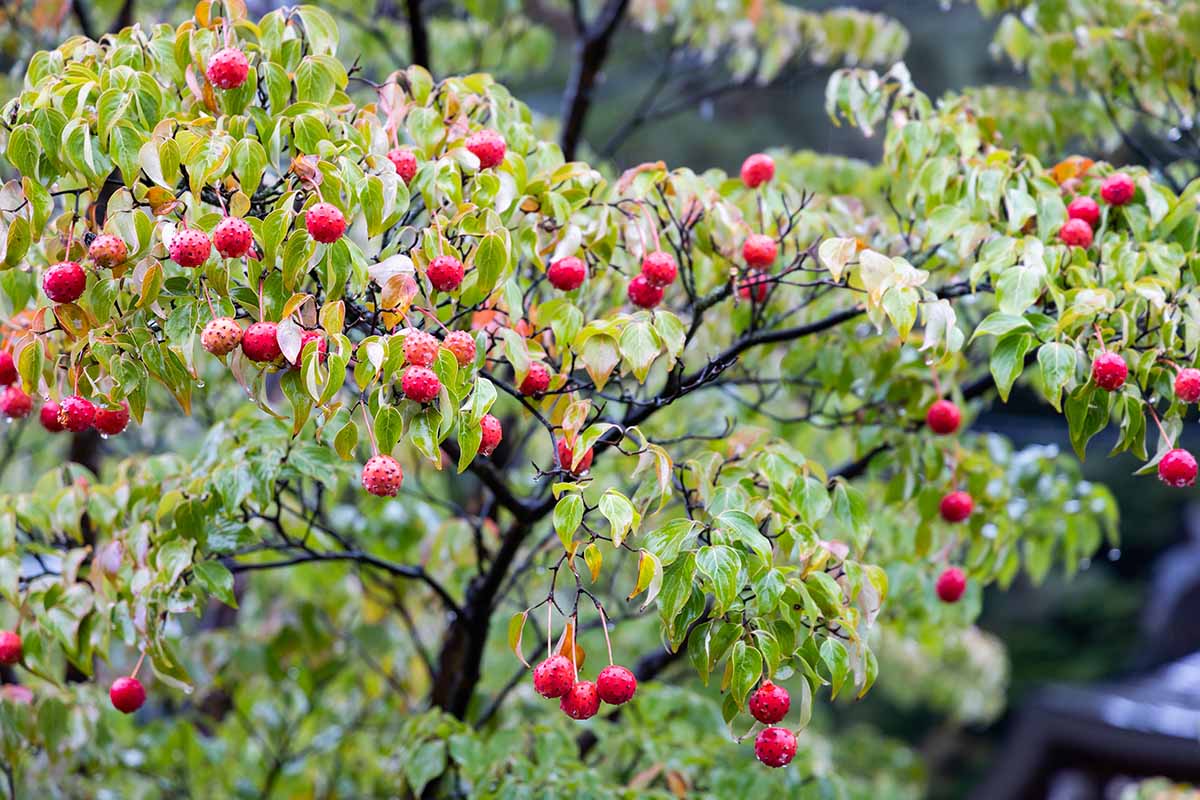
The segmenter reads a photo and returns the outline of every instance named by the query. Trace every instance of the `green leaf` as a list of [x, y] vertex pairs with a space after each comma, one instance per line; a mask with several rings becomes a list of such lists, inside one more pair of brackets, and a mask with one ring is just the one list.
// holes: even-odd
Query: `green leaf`
[[610, 487], [600, 499], [598, 505], [600, 511], [610, 524], [613, 547], [619, 548], [629, 533], [640, 521], [640, 517], [635, 510], [631, 502], [621, 493]]
[[1002, 401], [1007, 401], [1012, 386], [1023, 370], [1025, 356], [1035, 343], [1034, 337], [1030, 333], [1008, 333], [999, 340], [990, 357], [990, 369]]
[[750, 691], [758, 681], [762, 674], [763, 661], [762, 655], [757, 648], [747, 646], [744, 641], [737, 641], [734, 646], [731, 656], [733, 675], [731, 687], [733, 699], [739, 707], [744, 705]]
[[382, 406], [376, 414], [374, 420], [374, 430], [376, 442], [380, 453], [388, 454], [393, 451], [403, 434], [403, 417], [393, 406]]
[[620, 352], [636, 378], [640, 382], [644, 382], [654, 361], [660, 353], [661, 345], [657, 334], [648, 322], [639, 321], [626, 326], [620, 337]]
[[696, 564], [701, 573], [708, 578], [708, 585], [713, 593], [716, 603], [713, 610], [714, 614], [721, 614], [733, 604], [741, 587], [741, 560], [732, 548], [722, 545], [701, 547], [696, 554]]
[[1077, 358], [1074, 346], [1056, 342], [1048, 342], [1038, 349], [1038, 359], [1042, 381], [1043, 393], [1056, 409], [1061, 412], [1061, 391], [1074, 379]]
[[761, 558], [764, 562], [769, 563], [771, 559], [771, 543], [760, 531], [753, 518], [744, 512], [736, 510], [726, 510], [717, 516], [715, 521], [718, 527], [729, 535], [732, 542], [742, 544]]
[[846, 648], [840, 640], [831, 637], [825, 639], [820, 648], [821, 658], [825, 665], [831, 682], [831, 697], [836, 698], [850, 675], [851, 669], [849, 655]]
[[234, 591], [234, 580], [232, 574], [220, 561], [210, 561], [197, 562], [193, 567], [193, 574], [200, 585], [210, 594], [232, 608], [238, 608]]
[[429, 782], [444, 772], [446, 767], [446, 744], [444, 740], [437, 739], [423, 742], [404, 762], [404, 774], [414, 795], [420, 796]]
[[571, 493], [562, 497], [556, 505], [553, 514], [553, 525], [564, 547], [569, 549], [575, 532], [581, 524], [584, 512], [584, 501], [578, 494]]

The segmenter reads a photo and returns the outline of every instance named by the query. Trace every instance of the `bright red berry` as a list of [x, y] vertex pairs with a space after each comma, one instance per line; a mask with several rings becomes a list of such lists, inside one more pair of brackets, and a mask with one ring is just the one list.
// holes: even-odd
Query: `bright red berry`
[[777, 727], [768, 727], [760, 731], [755, 740], [755, 754], [757, 759], [767, 766], [774, 768], [784, 767], [791, 762], [795, 755], [797, 743], [794, 733], [788, 729]]
[[1107, 391], [1115, 391], [1121, 388], [1125, 382], [1128, 374], [1128, 368], [1124, 359], [1117, 353], [1105, 350], [1096, 355], [1092, 364], [1092, 378], [1099, 387]]
[[23, 650], [21, 637], [14, 631], [4, 630], [0, 632], [0, 664], [11, 665], [18, 663], [21, 659], [23, 654]]
[[89, 247], [89, 256], [98, 267], [109, 268], [123, 264], [128, 258], [128, 249], [124, 241], [119, 237], [109, 234], [102, 234], [95, 237]]
[[1082, 219], [1069, 219], [1061, 228], [1059, 232], [1059, 238], [1065, 244], [1072, 247], [1080, 247], [1086, 249], [1091, 246], [1093, 239], [1093, 232], [1091, 226]]
[[318, 242], [328, 244], [335, 242], [343, 235], [346, 229], [346, 220], [340, 209], [330, 203], [324, 202], [318, 202], [309, 208], [305, 214], [305, 224], [309, 235]]
[[948, 522], [957, 523], [967, 519], [973, 511], [973, 499], [966, 491], [954, 491], [944, 497], [941, 502], [939, 508], [941, 516]]
[[201, 344], [206, 351], [217, 356], [224, 356], [235, 350], [242, 342], [243, 332], [240, 326], [231, 317], [219, 317], [213, 319], [206, 324], [201, 335]]
[[391, 497], [397, 494], [403, 482], [403, 471], [399, 463], [392, 456], [383, 454], [374, 456], [367, 461], [363, 469], [361, 481], [363, 488], [369, 493], [376, 496], [386, 496]]
[[480, 169], [488, 169], [499, 165], [504, 159], [506, 151], [506, 143], [503, 137], [497, 131], [485, 129], [470, 135], [466, 141], [466, 148], [480, 160]]
[[574, 669], [569, 659], [562, 655], [554, 655], [539, 664], [534, 668], [533, 675], [534, 688], [541, 696], [552, 699], [562, 698], [570, 691], [575, 682]]
[[451, 292], [457, 289], [462, 282], [464, 275], [464, 267], [461, 261], [452, 256], [444, 255], [431, 260], [427, 268], [427, 275], [431, 283], [436, 290], [446, 292]]
[[224, 90], [236, 89], [243, 85], [247, 78], [249, 71], [249, 64], [244, 52], [235, 48], [226, 48], [217, 52], [210, 58], [206, 72], [209, 81], [214, 87]]
[[767, 680], [750, 696], [748, 705], [751, 715], [760, 722], [770, 725], [778, 722], [784, 718], [790, 709], [790, 696], [786, 689]]
[[176, 231], [168, 246], [168, 252], [171, 259], [181, 266], [191, 268], [199, 267], [205, 263], [209, 257], [211, 250], [211, 243], [207, 235], [197, 229], [181, 228]]
[[1200, 370], [1193, 368], [1184, 368], [1177, 373], [1174, 383], [1174, 391], [1178, 399], [1186, 403], [1194, 403], [1200, 400]]
[[584, 281], [587, 275], [587, 267], [583, 260], [574, 256], [569, 256], [552, 262], [547, 270], [547, 277], [552, 286], [561, 291], [572, 291], [578, 288]]
[[952, 401], [941, 399], [934, 402], [927, 411], [926, 420], [928, 426], [935, 434], [946, 435], [954, 433], [959, 427], [961, 423], [961, 412]]
[[213, 246], [222, 257], [229, 258], [240, 258], [246, 256], [253, 244], [253, 233], [248, 223], [243, 219], [237, 217], [227, 216], [216, 227], [213, 232]]
[[627, 291], [628, 297], [633, 304], [641, 308], [650, 309], [655, 307], [662, 301], [664, 293], [663, 289], [652, 284], [645, 275], [639, 274], [630, 281]]
[[761, 234], [753, 234], [748, 236], [743, 245], [743, 257], [748, 266], [758, 268], [768, 268], [775, 262], [778, 252], [777, 242], [772, 237]]
[[252, 324], [243, 334], [241, 343], [242, 351], [246, 358], [253, 362], [260, 363], [269, 363], [277, 361], [281, 357], [282, 352], [278, 342], [277, 329], [277, 323], [265, 321]]
[[660, 250], [648, 253], [643, 259], [641, 273], [652, 286], [662, 288], [670, 284], [675, 280], [677, 272], [677, 264], [674, 257], [668, 253]]
[[1193, 485], [1197, 474], [1197, 461], [1187, 450], [1177, 448], [1168, 451], [1158, 463], [1158, 474], [1161, 481], [1168, 485], [1180, 488]]
[[744, 185], [750, 188], [755, 188], [772, 180], [775, 170], [775, 164], [771, 157], [761, 153], [756, 153], [746, 158], [741, 167], [741, 177]]
[[60, 407], [58, 403], [52, 400], [47, 400], [43, 405], [39, 411], [39, 420], [44, 429], [52, 433], [60, 432], [66, 430], [59, 419]]
[[1087, 196], [1077, 196], [1067, 207], [1067, 212], [1069, 219], [1082, 220], [1094, 229], [1100, 218], [1100, 209], [1095, 200]]
[[428, 368], [417, 366], [410, 366], [403, 373], [401, 387], [405, 397], [419, 403], [427, 403], [437, 398], [441, 387], [440, 381], [435, 373]]
[[15, 382], [18, 376], [15, 361], [11, 353], [5, 350], [0, 350], [0, 386], [6, 386]]
[[1100, 191], [1102, 199], [1110, 205], [1119, 206], [1129, 203], [1135, 194], [1135, 187], [1133, 179], [1125, 173], [1117, 172], [1105, 178], [1102, 183]]
[[435, 337], [419, 329], [408, 329], [403, 344], [403, 350], [408, 363], [416, 366], [429, 367], [436, 358], [439, 347], [439, 342]]
[[130, 414], [127, 402], [123, 401], [116, 407], [101, 406], [96, 408], [93, 424], [97, 431], [103, 435], [109, 436], [121, 434], [126, 428], [130, 419]]
[[758, 304], [765, 303], [769, 295], [771, 280], [767, 273], [757, 270], [750, 270], [747, 278], [738, 283], [738, 296], [743, 299], [750, 300]]
[[600, 698], [595, 684], [590, 681], [579, 681], [573, 685], [567, 693], [563, 695], [560, 704], [560, 709], [570, 717], [577, 720], [587, 719], [595, 715], [599, 710]]
[[481, 456], [490, 457], [504, 437], [500, 421], [494, 415], [486, 414], [480, 419], [481, 433], [481, 439], [478, 452]]
[[60, 404], [59, 413], [59, 422], [67, 430], [78, 433], [87, 430], [93, 425], [96, 413], [96, 407], [92, 402], [78, 395], [74, 395], [63, 399]]
[[569, 471], [576, 475], [580, 475], [588, 471], [593, 461], [594, 454], [592, 448], [588, 449], [580, 458], [577, 464], [574, 463], [573, 447], [564, 439], [559, 439], [556, 445], [557, 453], [562, 469]]
[[56, 303], [72, 303], [82, 295], [86, 286], [86, 273], [80, 264], [70, 261], [65, 261], [54, 265], [44, 273], [42, 283], [43, 291], [50, 300]]
[[540, 362], [534, 362], [530, 364], [528, 373], [521, 383], [519, 389], [524, 396], [534, 396], [542, 394], [548, 389], [550, 381], [550, 373], [546, 365]]
[[410, 147], [399, 147], [391, 149], [387, 154], [387, 158], [393, 165], [398, 175], [407, 185], [411, 182], [418, 168], [418, 160]]
[[965, 574], [959, 567], [948, 567], [940, 574], [936, 582], [936, 592], [940, 600], [946, 603], [954, 603], [958, 601], [965, 591], [967, 581]]
[[630, 670], [622, 666], [616, 665], [609, 665], [600, 672], [596, 680], [597, 691], [601, 700], [610, 705], [621, 705], [632, 699], [636, 692], [637, 684], [636, 678]]
[[14, 384], [7, 387], [0, 395], [0, 414], [9, 419], [20, 419], [29, 415], [32, 410], [32, 398], [22, 390], [19, 385]]
[[453, 331], [447, 334], [442, 345], [453, 354], [459, 365], [465, 367], [474, 363], [476, 355], [476, 346], [474, 338], [467, 331]]
[[297, 353], [296, 361], [289, 363], [294, 367], [299, 367], [303, 361], [303, 356], [306, 348], [310, 343], [314, 343], [317, 354], [318, 361], [322, 363], [325, 361], [328, 347], [326, 338], [321, 331], [305, 329], [301, 332], [300, 341], [300, 349]]
[[146, 695], [143, 685], [136, 678], [128, 677], [122, 677], [114, 681], [110, 689], [110, 700], [116, 709], [127, 714], [137, 711], [145, 703]]

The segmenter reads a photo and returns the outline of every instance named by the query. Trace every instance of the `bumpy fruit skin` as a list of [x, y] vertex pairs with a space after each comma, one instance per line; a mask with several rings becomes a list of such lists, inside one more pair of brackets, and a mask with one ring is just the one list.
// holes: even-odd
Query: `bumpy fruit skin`
[[29, 415], [32, 410], [32, 398], [21, 389], [19, 385], [14, 384], [7, 387], [0, 395], [0, 414], [9, 419], [20, 419]]
[[391, 455], [375, 455], [367, 461], [363, 469], [361, 481], [363, 488], [372, 495], [392, 497], [398, 493], [403, 481], [403, 471], [399, 463]]
[[768, 727], [760, 731], [755, 740], [755, 754], [757, 759], [768, 767], [777, 768], [784, 767], [792, 761], [795, 755], [797, 745], [795, 735], [788, 729], [777, 727]]
[[560, 704], [560, 709], [571, 718], [577, 720], [589, 719], [599, 711], [600, 699], [595, 683], [588, 681], [579, 681], [573, 685], [569, 691], [563, 695]]
[[1095, 356], [1092, 365], [1092, 378], [1099, 387], [1110, 392], [1118, 390], [1124, 385], [1128, 374], [1128, 367], [1124, 359], [1117, 353], [1110, 351], [1103, 351]]
[[1194, 403], [1200, 400], [1200, 370], [1193, 368], [1184, 368], [1177, 373], [1174, 383], [1174, 391], [1178, 399], [1186, 403]]
[[644, 257], [641, 268], [641, 273], [652, 286], [659, 288], [663, 288], [669, 285], [675, 280], [677, 273], [677, 264], [675, 258], [665, 251], [654, 251], [649, 253]]
[[243, 329], [231, 317], [218, 317], [208, 322], [203, 329], [201, 336], [202, 347], [208, 352], [217, 356], [224, 356], [234, 351], [241, 344], [243, 336]]
[[1135, 193], [1135, 185], [1133, 179], [1125, 173], [1117, 172], [1105, 178], [1102, 183], [1100, 191], [1102, 199], [1110, 205], [1117, 206], [1125, 205], [1131, 201]]
[[928, 427], [935, 433], [941, 435], [953, 434], [959, 427], [961, 423], [961, 412], [953, 402], [942, 399], [934, 402], [927, 411], [926, 420]]
[[738, 297], [759, 304], [765, 303], [769, 294], [771, 281], [767, 273], [757, 270], [750, 270], [748, 277], [738, 283]]
[[102, 434], [110, 436], [117, 435], [123, 432], [126, 428], [130, 419], [130, 414], [128, 405], [125, 401], [121, 401], [120, 405], [114, 408], [101, 406], [96, 409], [93, 422], [93, 426]]
[[60, 407], [58, 403], [52, 400], [47, 400], [43, 405], [39, 411], [39, 421], [45, 430], [52, 433], [62, 432], [65, 428], [59, 420]]
[[439, 347], [438, 339], [423, 330], [411, 329], [406, 334], [403, 344], [405, 357], [409, 364], [428, 368], [436, 358]]
[[764, 682], [749, 698], [748, 707], [751, 714], [757, 721], [770, 725], [776, 723], [783, 719], [790, 709], [790, 696], [785, 688], [777, 685], [768, 680]]
[[21, 660], [23, 653], [23, 649], [21, 637], [14, 631], [5, 630], [0, 632], [0, 664], [9, 665], [17, 664]]
[[625, 667], [618, 665], [611, 665], [601, 670], [596, 680], [597, 691], [601, 700], [610, 705], [621, 705], [633, 698], [637, 688], [637, 680], [633, 673]]
[[318, 202], [308, 209], [305, 214], [305, 223], [307, 231], [312, 238], [320, 243], [329, 244], [334, 242], [341, 238], [346, 229], [346, 220], [340, 209], [328, 202]]
[[743, 257], [748, 266], [758, 268], [766, 268], [771, 266], [775, 261], [778, 254], [778, 245], [772, 237], [761, 234], [753, 234], [748, 236], [743, 245]]
[[93, 425], [96, 413], [96, 407], [92, 402], [78, 395], [74, 395], [63, 399], [60, 404], [59, 415], [59, 422], [66, 430], [77, 433], [87, 430]]
[[552, 699], [562, 698], [570, 691], [575, 681], [573, 668], [569, 659], [562, 655], [554, 655], [537, 665], [533, 672], [533, 679], [535, 691], [544, 697]]
[[0, 386], [6, 386], [15, 382], [18, 375], [14, 359], [10, 352], [0, 350]]
[[203, 265], [209, 257], [211, 250], [211, 243], [208, 237], [202, 231], [186, 228], [177, 230], [168, 248], [170, 258], [182, 267], [193, 268]]
[[258, 322], [251, 325], [243, 334], [241, 343], [242, 351], [246, 358], [253, 362], [260, 363], [269, 363], [277, 361], [282, 355], [277, 336], [277, 324], [273, 322]]
[[410, 183], [415, 175], [418, 168], [418, 160], [410, 147], [397, 147], [387, 152], [387, 158], [393, 165], [397, 173], [406, 184]]
[[1188, 487], [1194, 484], [1197, 473], [1197, 463], [1195, 459], [1188, 451], [1178, 448], [1168, 451], [1158, 463], [1158, 474], [1161, 481], [1168, 485], [1179, 488]]
[[124, 263], [128, 257], [128, 249], [125, 242], [119, 237], [109, 234], [101, 234], [94, 239], [89, 247], [89, 256], [96, 265], [103, 268], [110, 268]]
[[452, 256], [443, 255], [432, 260], [427, 268], [427, 275], [431, 283], [436, 290], [446, 292], [451, 292], [457, 289], [462, 282], [464, 275], [464, 267], [461, 261]]
[[486, 413], [480, 422], [481, 428], [481, 441], [477, 452], [484, 457], [490, 457], [504, 437], [500, 421], [494, 416]]
[[940, 513], [944, 520], [951, 523], [957, 523], [966, 520], [971, 514], [973, 510], [973, 498], [965, 491], [954, 491], [944, 497], [939, 506]]
[[406, 398], [422, 404], [433, 401], [438, 396], [441, 386], [440, 381], [435, 373], [428, 368], [417, 366], [410, 366], [403, 374], [401, 387]]
[[584, 281], [587, 275], [586, 263], [580, 258], [573, 256], [568, 256], [551, 263], [547, 270], [547, 277], [552, 286], [561, 291], [572, 291], [578, 288]]
[[654, 308], [662, 301], [664, 293], [663, 289], [654, 285], [643, 275], [639, 274], [630, 281], [627, 291], [628, 297], [633, 304], [641, 308], [648, 309]]
[[236, 217], [230, 216], [224, 218], [214, 229], [212, 241], [215, 248], [222, 257], [229, 258], [240, 258], [246, 256], [253, 244], [253, 233], [248, 223], [243, 219]]
[[1086, 196], [1079, 196], [1072, 200], [1067, 207], [1068, 218], [1083, 221], [1093, 228], [1097, 225], [1100, 217], [1100, 207], [1093, 198]]
[[135, 712], [144, 704], [146, 697], [145, 689], [137, 678], [127, 677], [122, 677], [114, 681], [110, 689], [110, 700], [115, 708], [123, 713], [128, 714]]
[[774, 160], [766, 154], [757, 153], [751, 155], [744, 160], [740, 172], [744, 185], [749, 188], [755, 188], [772, 180], [775, 170]]
[[84, 291], [86, 286], [86, 273], [80, 264], [70, 261], [66, 261], [54, 265], [45, 272], [42, 283], [43, 291], [50, 300], [56, 303], [71, 303], [78, 299]]
[[209, 82], [218, 89], [229, 90], [238, 88], [244, 84], [247, 78], [249, 70], [249, 63], [244, 53], [236, 48], [226, 48], [217, 52], [210, 58], [206, 72]]
[[967, 582], [965, 574], [959, 567], [948, 567], [938, 577], [935, 588], [937, 595], [942, 602], [949, 603], [956, 603], [965, 592]]
[[594, 458], [593, 449], [589, 448], [580, 458], [578, 464], [572, 465], [574, 460], [573, 447], [567, 443], [566, 439], [559, 439], [556, 445], [557, 453], [561, 467], [565, 470], [569, 471], [576, 475], [581, 475], [589, 470]]
[[1059, 232], [1059, 238], [1065, 244], [1072, 247], [1080, 247], [1086, 249], [1090, 247], [1093, 241], [1093, 232], [1091, 226], [1082, 219], [1069, 219], [1061, 228]]
[[485, 129], [470, 135], [466, 141], [466, 148], [480, 160], [480, 169], [488, 169], [499, 165], [504, 159], [506, 151], [506, 143], [503, 137], [497, 131]]
[[550, 373], [546, 365], [540, 362], [535, 362], [530, 365], [528, 373], [521, 383], [519, 389], [524, 396], [534, 396], [542, 394], [548, 389], [550, 381]]
[[467, 331], [453, 331], [447, 334], [443, 342], [443, 346], [452, 353], [460, 366], [469, 366], [475, 361], [476, 353], [476, 346], [474, 338]]

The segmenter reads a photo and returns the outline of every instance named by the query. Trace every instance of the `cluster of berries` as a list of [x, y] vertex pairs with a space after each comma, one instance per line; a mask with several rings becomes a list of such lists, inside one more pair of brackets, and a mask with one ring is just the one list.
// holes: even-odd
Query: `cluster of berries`
[[674, 282], [678, 271], [676, 259], [670, 254], [660, 249], [646, 254], [643, 259], [640, 273], [631, 280], [627, 289], [628, 298], [635, 306], [645, 309], [652, 309], [662, 301], [665, 287]]
[[[940, 398], [930, 406], [926, 415], [926, 423], [930, 430], [939, 435], [949, 435], [955, 433], [961, 425], [961, 411], [953, 402]], [[950, 523], [960, 523], [968, 519], [973, 511], [973, 499], [967, 491], [955, 490], [944, 496], [939, 505], [939, 512], [943, 519]], [[946, 567], [940, 575], [936, 583], [936, 591], [939, 599], [947, 603], [957, 602], [965, 592], [966, 584], [966, 574], [958, 567]]]
[[[139, 709], [145, 703], [146, 695], [144, 687], [135, 676], [117, 678], [110, 687], [110, 700], [115, 708], [123, 713], [129, 714]], [[20, 635], [14, 631], [2, 630], [0, 634], [0, 664], [10, 666], [19, 664], [23, 658], [23, 645]]]
[[[94, 427], [103, 437], [118, 435], [126, 429], [130, 419], [128, 403], [123, 401], [116, 405], [104, 404], [99, 406], [82, 396], [72, 395], [59, 402], [46, 399], [39, 412], [39, 421], [47, 431], [54, 433], [68, 431], [79, 433]], [[13, 357], [8, 351], [0, 351], [0, 411], [0, 415], [8, 419], [23, 419], [33, 412], [33, 398], [20, 387]]]
[[[1082, 195], [1072, 200], [1067, 208], [1068, 220], [1059, 230], [1059, 238], [1064, 244], [1074, 247], [1089, 248], [1093, 242], [1094, 231], [1099, 222], [1101, 211], [1096, 201], [1090, 197]], [[1135, 191], [1133, 179], [1125, 173], [1117, 172], [1105, 178], [1101, 185], [1100, 194], [1105, 203], [1111, 206], [1120, 206], [1128, 204], [1133, 198]]]
[[791, 762], [796, 753], [797, 743], [795, 734], [789, 729], [775, 726], [786, 716], [790, 708], [790, 696], [786, 689], [766, 679], [749, 698], [748, 709], [754, 718], [767, 726], [758, 733], [755, 742], [755, 754], [758, 760], [769, 767], [776, 768], [785, 766]]
[[601, 702], [616, 706], [622, 705], [634, 697], [637, 687], [637, 680], [633, 673], [625, 667], [611, 664], [600, 671], [595, 682], [577, 679], [575, 665], [563, 654], [552, 655], [533, 669], [533, 680], [535, 691], [544, 697], [551, 699], [560, 699], [560, 709], [568, 716], [576, 720], [588, 719], [598, 713]]

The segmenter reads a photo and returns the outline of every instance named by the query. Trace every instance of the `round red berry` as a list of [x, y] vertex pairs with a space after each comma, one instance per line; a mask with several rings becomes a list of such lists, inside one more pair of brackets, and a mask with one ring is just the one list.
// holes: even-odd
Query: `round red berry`
[[9, 665], [17, 664], [21, 660], [23, 653], [22, 641], [20, 636], [14, 631], [4, 630], [0, 632], [0, 664]]
[[540, 362], [530, 363], [529, 371], [521, 383], [519, 389], [524, 396], [534, 396], [542, 394], [548, 389], [550, 381], [550, 373], [546, 365]]
[[1092, 362], [1092, 378], [1099, 387], [1107, 391], [1116, 391], [1124, 385], [1128, 374], [1128, 368], [1124, 359], [1117, 353], [1105, 350], [1097, 354]]
[[334, 242], [341, 238], [345, 231], [347, 226], [345, 218], [340, 209], [330, 203], [324, 202], [318, 202], [309, 208], [305, 214], [305, 223], [307, 231], [312, 238], [320, 243], [329, 244]]
[[39, 411], [39, 421], [45, 430], [52, 433], [61, 432], [65, 429], [59, 418], [60, 406], [57, 402], [48, 399], [43, 405]]
[[572, 446], [564, 439], [558, 439], [556, 446], [558, 458], [562, 469], [569, 471], [576, 475], [580, 475], [588, 471], [593, 461], [594, 454], [592, 448], [588, 449], [580, 458], [577, 464], [574, 463], [574, 455]]
[[5, 350], [0, 350], [0, 386], [6, 386], [15, 382], [18, 376], [15, 361], [11, 353]]
[[94, 239], [89, 247], [89, 256], [96, 265], [103, 268], [110, 268], [124, 263], [128, 257], [128, 249], [124, 241], [119, 237], [109, 234], [101, 234]]
[[747, 278], [738, 283], [738, 296], [743, 299], [750, 300], [758, 304], [764, 304], [768, 297], [771, 285], [771, 279], [767, 273], [757, 270], [750, 270]]
[[1197, 474], [1197, 461], [1187, 450], [1177, 448], [1168, 451], [1158, 463], [1158, 474], [1161, 481], [1168, 485], [1180, 488], [1193, 485]]
[[768, 268], [775, 262], [778, 252], [777, 242], [772, 237], [761, 234], [753, 234], [748, 236], [743, 245], [743, 257], [748, 266], [758, 268]]
[[376, 496], [386, 496], [391, 497], [397, 494], [403, 482], [403, 471], [399, 463], [392, 456], [383, 454], [374, 456], [367, 461], [363, 469], [361, 481], [363, 488], [369, 493]]
[[21, 389], [19, 385], [14, 384], [7, 387], [0, 395], [0, 414], [9, 419], [20, 419], [29, 415], [32, 410], [32, 398]]
[[244, 332], [241, 342], [242, 351], [246, 358], [253, 362], [260, 363], [269, 363], [277, 361], [283, 355], [278, 342], [276, 322], [258, 322], [253, 324]]
[[766, 154], [756, 153], [746, 158], [741, 167], [741, 177], [744, 185], [750, 188], [755, 188], [772, 180], [775, 170], [774, 160]]
[[1174, 383], [1174, 391], [1178, 399], [1186, 403], [1194, 403], [1200, 400], [1200, 370], [1193, 368], [1184, 368], [1177, 373]]
[[777, 727], [768, 727], [760, 731], [755, 740], [755, 754], [757, 759], [767, 766], [774, 768], [784, 767], [792, 761], [795, 755], [797, 745], [795, 735], [788, 729]]
[[654, 251], [649, 253], [644, 257], [641, 268], [641, 273], [652, 286], [660, 288], [666, 287], [675, 280], [677, 272], [677, 264], [674, 257], [665, 251]]
[[486, 414], [480, 419], [481, 431], [481, 438], [478, 453], [485, 457], [490, 457], [503, 438], [502, 426], [499, 420], [491, 414]]
[[441, 387], [440, 381], [435, 373], [426, 367], [410, 366], [405, 371], [402, 377], [401, 388], [406, 398], [422, 404], [430, 402], [437, 398]]
[[181, 266], [191, 268], [199, 267], [207, 261], [211, 251], [211, 244], [209, 238], [202, 231], [188, 228], [181, 228], [176, 231], [168, 246], [168, 252], [171, 259]]
[[544, 697], [552, 699], [564, 697], [571, 689], [575, 682], [574, 669], [569, 659], [562, 655], [554, 655], [537, 665], [533, 671], [533, 679], [535, 691]]
[[476, 355], [476, 346], [474, 338], [467, 331], [453, 331], [447, 334], [442, 345], [453, 354], [459, 365], [465, 367], [474, 363]]
[[639, 274], [630, 281], [627, 291], [628, 297], [633, 304], [641, 308], [650, 309], [654, 308], [662, 301], [664, 293], [663, 289], [652, 284], [645, 275]]
[[70, 261], [58, 263], [51, 267], [44, 273], [42, 283], [43, 291], [50, 300], [56, 303], [72, 303], [82, 295], [86, 286], [86, 273], [80, 264]]
[[590, 681], [579, 681], [573, 685], [567, 693], [563, 695], [560, 704], [560, 709], [568, 716], [577, 720], [587, 719], [595, 715], [599, 710], [600, 698], [595, 684]]
[[236, 217], [230, 216], [224, 218], [213, 231], [213, 246], [222, 257], [229, 258], [240, 258], [246, 256], [253, 244], [253, 233], [248, 223], [243, 219]]
[[462, 282], [464, 275], [464, 267], [461, 261], [452, 256], [444, 255], [431, 260], [427, 268], [427, 275], [435, 290], [446, 292], [451, 292], [457, 289]]
[[935, 434], [946, 435], [954, 433], [959, 427], [961, 423], [961, 412], [955, 404], [948, 400], [941, 399], [934, 402], [927, 411], [926, 420], [928, 426]]
[[552, 286], [561, 291], [572, 291], [578, 288], [584, 281], [587, 275], [587, 267], [583, 260], [574, 256], [569, 256], [552, 262], [547, 270], [547, 277]]
[[403, 349], [405, 357], [409, 364], [428, 368], [435, 361], [439, 347], [438, 340], [430, 334], [418, 329], [410, 329], [406, 334], [403, 344]]
[[599, 696], [602, 701], [610, 705], [621, 705], [633, 698], [636, 692], [637, 684], [636, 678], [630, 670], [622, 666], [616, 665], [611, 665], [602, 669], [598, 676], [596, 683]]
[[59, 422], [66, 430], [77, 433], [87, 430], [93, 425], [96, 413], [96, 407], [92, 402], [78, 395], [74, 395], [63, 399], [60, 403], [59, 414]]
[[326, 360], [328, 346], [326, 338], [322, 332], [317, 330], [310, 330], [306, 329], [301, 332], [300, 341], [300, 349], [297, 353], [296, 361], [293, 362], [289, 361], [290, 365], [294, 367], [300, 367], [303, 361], [303, 357], [306, 347], [311, 343], [315, 343], [314, 346], [317, 353], [318, 362], [322, 363]]
[[1093, 239], [1093, 232], [1091, 226], [1082, 219], [1069, 219], [1061, 228], [1059, 232], [1059, 238], [1065, 244], [1072, 247], [1080, 247], [1086, 249], [1091, 246]]
[[1101, 185], [1100, 193], [1103, 200], [1110, 205], [1119, 206], [1129, 203], [1133, 198], [1135, 191], [1134, 181], [1127, 173], [1117, 172], [1105, 178]]
[[137, 711], [145, 703], [146, 695], [143, 685], [136, 678], [128, 677], [122, 677], [114, 681], [110, 689], [110, 700], [116, 709], [127, 714]]
[[1068, 219], [1081, 220], [1094, 228], [1100, 219], [1100, 207], [1093, 198], [1086, 196], [1077, 196], [1067, 207]]
[[202, 331], [201, 338], [202, 347], [208, 352], [214, 355], [221, 356], [227, 355], [240, 345], [243, 337], [243, 332], [240, 326], [230, 317], [218, 317], [208, 322]]
[[965, 491], [954, 491], [944, 497], [941, 502], [939, 508], [942, 518], [948, 522], [955, 523], [962, 522], [970, 516], [973, 510], [973, 498]]
[[751, 715], [760, 722], [770, 725], [778, 722], [784, 718], [790, 709], [790, 696], [786, 689], [767, 680], [750, 696], [748, 705]]
[[125, 430], [130, 419], [130, 414], [127, 402], [123, 401], [116, 407], [101, 406], [96, 408], [93, 424], [97, 431], [106, 436], [118, 435]]
[[936, 593], [941, 601], [947, 603], [954, 603], [958, 601], [965, 591], [967, 583], [965, 573], [959, 567], [948, 567], [940, 574], [936, 582]]
[[470, 135], [466, 141], [466, 148], [478, 158], [480, 163], [480, 169], [488, 169], [499, 165], [504, 159], [506, 151], [506, 143], [504, 139], [497, 131], [485, 129]]
[[235, 48], [226, 48], [217, 52], [210, 58], [206, 72], [209, 81], [214, 87], [224, 90], [236, 89], [243, 85], [247, 78], [249, 71], [249, 64], [244, 52]]
[[387, 152], [387, 158], [393, 165], [397, 174], [407, 185], [411, 182], [418, 168], [418, 160], [410, 147], [397, 147]]

